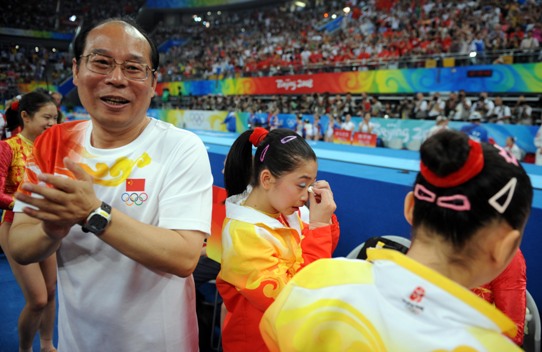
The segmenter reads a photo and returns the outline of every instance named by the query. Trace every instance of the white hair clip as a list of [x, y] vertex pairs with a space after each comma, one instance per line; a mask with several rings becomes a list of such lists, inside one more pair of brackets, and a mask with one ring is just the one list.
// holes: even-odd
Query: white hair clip
[[[488, 201], [491, 206], [501, 214], [505, 212], [511, 201], [514, 194], [517, 183], [517, 178], [514, 177], [500, 190], [493, 196]], [[503, 204], [499, 204], [498, 200], [507, 193], [508, 193], [506, 198]]]

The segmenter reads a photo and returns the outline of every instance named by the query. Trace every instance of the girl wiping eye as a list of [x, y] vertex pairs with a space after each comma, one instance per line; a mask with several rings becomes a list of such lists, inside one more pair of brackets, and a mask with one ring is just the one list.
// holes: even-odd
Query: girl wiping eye
[[[233, 144], [226, 158], [224, 173], [225, 188], [229, 196], [225, 203], [227, 216], [222, 229], [221, 254], [221, 270], [216, 279], [217, 288], [227, 309], [226, 324], [222, 332], [222, 346], [225, 351], [242, 351], [247, 350], [268, 351], [259, 329], [259, 323], [264, 312], [292, 276], [302, 268], [319, 259], [331, 257], [339, 238], [339, 226], [333, 214], [336, 207], [330, 187], [318, 185], [319, 196], [311, 195], [306, 191], [311, 188], [317, 176], [317, 158], [309, 144], [292, 130], [280, 128], [269, 131], [259, 127], [240, 135]], [[309, 207], [307, 221], [301, 216]], [[257, 148], [253, 155], [253, 147]]]

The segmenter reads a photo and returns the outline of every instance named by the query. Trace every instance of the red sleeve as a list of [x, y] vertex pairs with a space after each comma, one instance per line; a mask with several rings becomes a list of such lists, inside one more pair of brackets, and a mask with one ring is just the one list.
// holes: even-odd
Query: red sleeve
[[526, 263], [521, 251], [519, 249], [509, 265], [496, 279], [491, 282], [491, 289], [493, 293], [495, 306], [516, 323], [518, 329], [517, 334], [512, 340], [519, 346], [523, 344], [526, 307]]
[[332, 216], [332, 224], [310, 230], [308, 224], [303, 230], [303, 238], [301, 242], [302, 254], [304, 260], [300, 268], [302, 268], [319, 259], [324, 258], [331, 258], [332, 254], [338, 243], [340, 232], [339, 224], [335, 215]]
[[0, 209], [11, 209], [10, 205], [12, 204], [13, 200], [13, 194], [5, 194], [5, 186], [7, 178], [9, 173], [9, 169], [12, 162], [13, 156], [13, 152], [10, 146], [5, 141], [0, 141]]

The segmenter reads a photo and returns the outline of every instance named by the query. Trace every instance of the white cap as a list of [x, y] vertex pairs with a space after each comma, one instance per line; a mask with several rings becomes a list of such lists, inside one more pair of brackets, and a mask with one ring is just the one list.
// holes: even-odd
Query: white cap
[[469, 120], [481, 120], [482, 118], [481, 114], [478, 112], [477, 111], [473, 112], [469, 117]]

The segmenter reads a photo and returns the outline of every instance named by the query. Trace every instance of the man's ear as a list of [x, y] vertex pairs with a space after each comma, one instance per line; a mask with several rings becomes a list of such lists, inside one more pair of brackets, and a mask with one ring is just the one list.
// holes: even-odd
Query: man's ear
[[262, 170], [259, 177], [260, 181], [260, 185], [263, 189], [268, 190], [269, 190], [272, 185], [275, 181], [274, 177], [268, 169], [263, 169], [265, 170]]
[[150, 97], [154, 97], [156, 94], [156, 90], [158, 77], [158, 73], [155, 71], [156, 72], [152, 72], [151, 78], [152, 77], [151, 87], [152, 91], [152, 96]]
[[412, 191], [405, 196], [404, 205], [404, 216], [407, 222], [411, 225], [412, 225], [413, 221], [414, 201], [414, 195]]
[[77, 61], [74, 57], [72, 60], [72, 66], [73, 82], [76, 87], [78, 84], [78, 78], [79, 69]]

